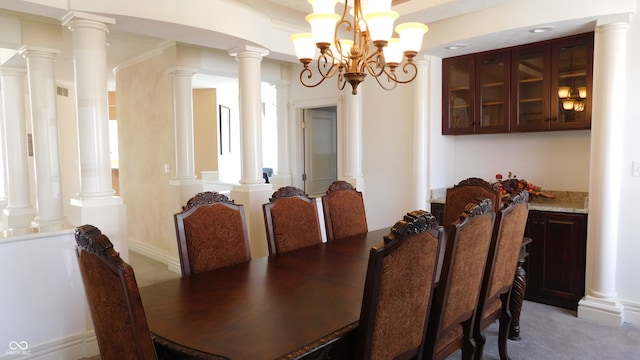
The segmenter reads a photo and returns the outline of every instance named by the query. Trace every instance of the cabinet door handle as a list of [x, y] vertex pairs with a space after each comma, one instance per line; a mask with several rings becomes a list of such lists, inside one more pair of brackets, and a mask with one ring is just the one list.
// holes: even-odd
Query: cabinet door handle
[[545, 221], [541, 221], [540, 224], [542, 226], [546, 225], [545, 224]]

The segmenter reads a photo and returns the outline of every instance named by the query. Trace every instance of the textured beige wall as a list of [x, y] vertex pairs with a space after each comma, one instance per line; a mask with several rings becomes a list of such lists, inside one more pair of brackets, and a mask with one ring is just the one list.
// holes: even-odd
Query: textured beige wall
[[[174, 137], [172, 87], [170, 75], [164, 71], [167, 67], [163, 56], [158, 56], [121, 70], [116, 74], [118, 105], [118, 124], [120, 171], [120, 192], [127, 207], [127, 217], [130, 240], [138, 242], [171, 254], [177, 249], [172, 215], [181, 208], [172, 195], [173, 189], [169, 184], [175, 173]], [[165, 164], [169, 164], [171, 171], [165, 174]]]
[[193, 96], [194, 137], [195, 174], [198, 179], [202, 179], [201, 171], [218, 171], [218, 152], [219, 154], [218, 135], [218, 118], [216, 89], [193, 89]]

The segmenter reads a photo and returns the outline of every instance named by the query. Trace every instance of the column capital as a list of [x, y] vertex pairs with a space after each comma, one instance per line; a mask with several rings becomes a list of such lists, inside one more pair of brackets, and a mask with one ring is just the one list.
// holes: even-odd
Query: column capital
[[48, 48], [33, 46], [26, 45], [21, 47], [20, 47], [18, 51], [20, 55], [26, 58], [29, 57], [38, 57], [45, 58], [54, 59], [61, 53], [61, 49]]
[[626, 13], [628, 14], [622, 14], [610, 16], [598, 19], [596, 22], [596, 32], [600, 28], [604, 27], [613, 26], [624, 26], [628, 27], [632, 20], [632, 14]]
[[427, 65], [431, 63], [431, 56], [429, 55], [419, 55], [415, 57], [414, 57], [412, 61], [418, 65]]
[[63, 26], [67, 27], [69, 30], [73, 31], [78, 28], [92, 28], [98, 30], [104, 31], [105, 33], [109, 32], [107, 25], [112, 25], [116, 23], [115, 19], [92, 14], [81, 12], [75, 11], [71, 11], [64, 16], [61, 21]]
[[173, 66], [166, 69], [165, 72], [173, 76], [192, 76], [197, 73], [198, 73], [200, 69], [196, 68], [189, 67], [183, 66]]
[[229, 55], [238, 58], [238, 57], [253, 56], [259, 55], [260, 59], [261, 58], [269, 54], [269, 50], [262, 48], [248, 45], [244, 45], [229, 50]]

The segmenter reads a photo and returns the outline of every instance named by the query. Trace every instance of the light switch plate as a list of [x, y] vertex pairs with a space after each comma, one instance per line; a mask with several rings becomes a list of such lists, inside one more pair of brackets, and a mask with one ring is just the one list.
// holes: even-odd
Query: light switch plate
[[632, 176], [635, 177], [640, 177], [640, 161], [632, 161]]

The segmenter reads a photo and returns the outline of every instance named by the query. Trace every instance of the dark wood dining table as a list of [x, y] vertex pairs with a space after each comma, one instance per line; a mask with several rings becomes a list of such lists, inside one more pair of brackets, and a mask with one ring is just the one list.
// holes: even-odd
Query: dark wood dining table
[[383, 241], [383, 236], [390, 232], [385, 228], [364, 234], [271, 256], [254, 259], [248, 262], [155, 284], [139, 288], [150, 330], [155, 336], [176, 346], [226, 358], [243, 360], [316, 358], [318, 354], [330, 352], [348, 352], [353, 348], [360, 312], [370, 249]]

